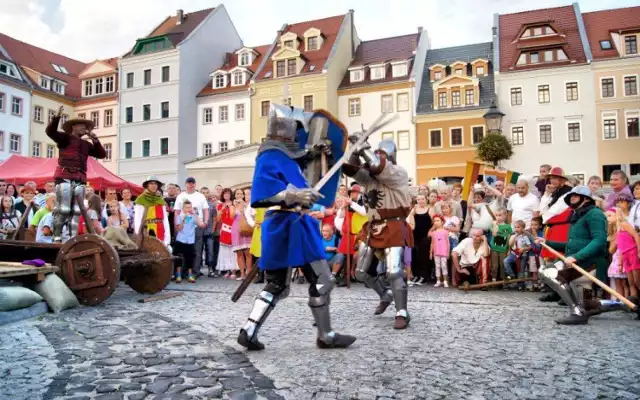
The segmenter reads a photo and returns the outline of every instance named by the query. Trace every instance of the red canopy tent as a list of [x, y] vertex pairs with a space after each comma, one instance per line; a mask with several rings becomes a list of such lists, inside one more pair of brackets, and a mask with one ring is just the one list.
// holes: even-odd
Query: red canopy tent
[[[58, 158], [45, 158], [27, 157], [16, 155], [12, 155], [0, 164], [0, 178], [8, 182], [17, 185], [22, 185], [29, 181], [34, 181], [38, 188], [42, 188], [46, 182], [53, 180], [53, 176], [58, 163]], [[95, 158], [89, 157], [87, 165], [87, 178], [89, 185], [93, 187], [96, 191], [103, 191], [109, 188], [114, 188], [119, 191], [126, 188], [131, 189], [132, 195], [136, 196], [143, 192], [142, 187], [123, 180], [108, 170], [99, 162]]]

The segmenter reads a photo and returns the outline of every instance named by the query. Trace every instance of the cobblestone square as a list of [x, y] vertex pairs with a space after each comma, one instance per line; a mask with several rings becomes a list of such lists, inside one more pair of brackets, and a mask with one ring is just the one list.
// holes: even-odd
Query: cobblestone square
[[306, 302], [307, 285], [292, 284], [292, 295], [277, 306], [261, 332], [266, 351], [249, 354], [234, 342], [260, 287], [254, 284], [236, 305], [229, 300], [238, 283], [204, 278], [193, 284], [170, 285], [168, 290], [185, 290], [182, 297], [150, 303], [137, 303], [141, 297], [123, 284], [102, 306], [80, 308], [0, 327], [0, 399], [283, 399], [640, 399], [639, 323], [626, 313], [613, 313], [592, 318], [588, 326], [558, 326], [552, 321], [566, 312], [562, 307], [540, 303], [535, 294], [497, 291], [464, 293], [453, 289], [411, 288], [410, 297], [411, 326], [405, 331], [393, 331], [393, 310], [377, 317], [372, 314], [377, 302], [372, 292], [357, 284], [350, 289], [336, 288], [332, 300], [333, 322], [335, 330], [356, 335], [359, 340], [348, 350], [320, 350], [315, 347], [315, 330]]

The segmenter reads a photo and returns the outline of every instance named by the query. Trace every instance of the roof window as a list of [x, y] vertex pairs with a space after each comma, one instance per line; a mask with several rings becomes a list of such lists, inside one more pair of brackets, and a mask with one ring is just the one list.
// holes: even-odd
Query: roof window
[[599, 42], [601, 50], [610, 50], [612, 47], [611, 42], [608, 40], [602, 40]]

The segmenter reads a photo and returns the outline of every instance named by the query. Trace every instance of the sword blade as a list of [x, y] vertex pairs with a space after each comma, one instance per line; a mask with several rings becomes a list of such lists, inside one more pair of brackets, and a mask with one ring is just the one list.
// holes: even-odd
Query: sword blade
[[259, 269], [256, 264], [247, 275], [241, 283], [234, 293], [231, 298], [232, 302], [237, 302], [241, 297], [246, 290], [253, 281], [255, 277], [258, 273]]

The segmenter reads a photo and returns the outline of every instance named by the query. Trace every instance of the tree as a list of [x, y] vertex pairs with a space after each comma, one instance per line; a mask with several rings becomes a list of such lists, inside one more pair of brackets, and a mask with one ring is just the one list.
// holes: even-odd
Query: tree
[[509, 159], [513, 154], [513, 149], [511, 144], [507, 138], [501, 134], [487, 134], [477, 146], [477, 158], [485, 162], [491, 163], [495, 167], [497, 167], [500, 161]]

